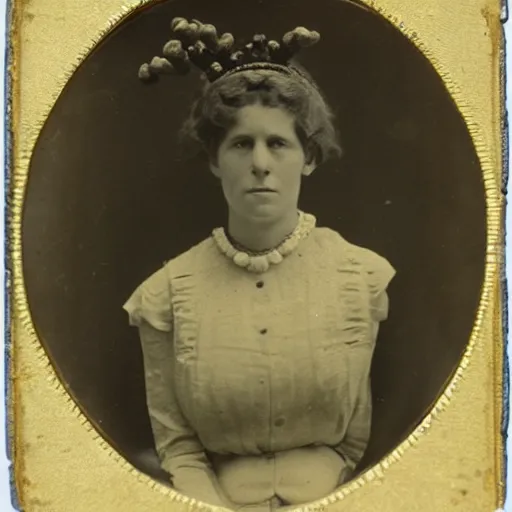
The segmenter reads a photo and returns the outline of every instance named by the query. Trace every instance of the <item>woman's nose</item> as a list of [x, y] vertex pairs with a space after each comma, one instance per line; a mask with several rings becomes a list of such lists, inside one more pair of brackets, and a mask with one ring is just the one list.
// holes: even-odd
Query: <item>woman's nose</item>
[[255, 144], [253, 149], [252, 162], [252, 173], [257, 176], [261, 177], [266, 176], [270, 173], [269, 165], [270, 161], [267, 145], [259, 144]]

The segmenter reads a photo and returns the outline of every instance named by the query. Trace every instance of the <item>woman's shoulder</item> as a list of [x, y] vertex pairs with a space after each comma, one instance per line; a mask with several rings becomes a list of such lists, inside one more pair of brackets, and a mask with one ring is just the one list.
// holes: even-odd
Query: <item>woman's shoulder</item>
[[329, 254], [335, 266], [346, 267], [344, 266], [360, 265], [364, 270], [368, 277], [370, 284], [379, 288], [385, 287], [395, 275], [395, 270], [391, 263], [383, 256], [371, 249], [352, 243], [342, 236], [339, 232], [327, 227], [318, 227], [313, 230], [312, 236], [317, 246], [321, 249], [323, 254]]
[[129, 313], [131, 325], [140, 325], [142, 318], [160, 330], [168, 330], [172, 322], [170, 306], [171, 302], [170, 291], [170, 283], [173, 278], [185, 275], [191, 275], [205, 268], [212, 269], [211, 252], [213, 245], [210, 239], [206, 239], [196, 245], [166, 262], [142, 282], [137, 287], [123, 307]]
[[169, 280], [177, 275], [184, 273], [196, 274], [196, 273], [211, 269], [217, 259], [217, 251], [212, 237], [209, 237], [164, 263], [163, 269]]
[[208, 268], [208, 264], [212, 265], [211, 257], [214, 247], [211, 237], [202, 241], [183, 252], [163, 262], [163, 265], [142, 282], [141, 286], [157, 290], [162, 290], [168, 287], [169, 280], [184, 273], [193, 274], [204, 268]]

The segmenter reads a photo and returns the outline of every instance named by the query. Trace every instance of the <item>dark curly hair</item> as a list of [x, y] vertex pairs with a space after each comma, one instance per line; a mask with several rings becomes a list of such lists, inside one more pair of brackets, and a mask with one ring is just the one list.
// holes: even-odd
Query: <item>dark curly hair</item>
[[294, 72], [290, 75], [274, 71], [264, 70], [248, 70], [237, 72], [205, 85], [200, 96], [194, 103], [189, 116], [182, 128], [180, 134], [182, 142], [192, 143], [211, 159], [216, 160], [218, 149], [229, 129], [234, 125], [238, 109], [248, 105], [260, 104], [267, 107], [277, 107], [284, 108], [294, 116], [297, 135], [302, 144], [308, 162], [314, 161], [319, 165], [330, 158], [340, 156], [341, 152], [333, 122], [333, 114], [318, 88], [314, 86], [307, 72], [295, 65], [301, 75]]

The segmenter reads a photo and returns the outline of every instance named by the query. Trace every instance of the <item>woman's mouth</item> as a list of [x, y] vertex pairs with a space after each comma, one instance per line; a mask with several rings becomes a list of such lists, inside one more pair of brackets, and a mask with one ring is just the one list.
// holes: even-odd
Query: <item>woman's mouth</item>
[[277, 192], [273, 189], [266, 187], [256, 187], [249, 189], [247, 192], [251, 194], [262, 194], [275, 193]]

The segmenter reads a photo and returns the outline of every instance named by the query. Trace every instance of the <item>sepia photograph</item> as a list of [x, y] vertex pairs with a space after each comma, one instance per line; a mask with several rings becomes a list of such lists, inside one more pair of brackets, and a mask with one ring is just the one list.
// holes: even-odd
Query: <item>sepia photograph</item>
[[484, 286], [488, 237], [484, 172], [468, 126], [443, 80], [425, 54], [379, 12], [353, 0], [191, 1], [150, 2], [135, 10], [97, 44], [70, 77], [44, 123], [31, 156], [21, 224], [24, 284], [33, 327], [62, 385], [103, 440], [139, 472], [191, 499], [235, 510], [290, 510], [325, 498], [386, 458], [414, 432], [442, 395], [459, 366], [473, 332]]

